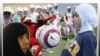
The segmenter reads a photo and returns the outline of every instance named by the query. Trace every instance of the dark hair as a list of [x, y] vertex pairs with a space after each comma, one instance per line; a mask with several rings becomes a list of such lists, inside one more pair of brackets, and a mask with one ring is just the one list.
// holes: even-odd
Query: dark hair
[[73, 14], [73, 18], [74, 16], [78, 17], [80, 15], [76, 14], [78, 13], [74, 11]]
[[18, 41], [18, 37], [26, 33], [29, 35], [28, 29], [27, 28], [24, 24], [16, 22], [17, 23], [11, 23], [4, 27], [3, 30], [3, 56], [26, 56], [22, 51], [19, 45]]

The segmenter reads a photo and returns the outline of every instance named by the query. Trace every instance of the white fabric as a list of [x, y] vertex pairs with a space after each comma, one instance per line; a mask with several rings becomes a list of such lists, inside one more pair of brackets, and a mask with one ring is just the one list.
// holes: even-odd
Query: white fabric
[[67, 24], [72, 25], [73, 24], [72, 19], [72, 13], [67, 13], [68, 20]]
[[3, 18], [3, 26], [5, 26], [10, 23], [11, 23], [11, 19], [9, 19]]
[[12, 15], [14, 12], [11, 7], [4, 7], [4, 8], [3, 12], [7, 11], [11, 13]]
[[35, 8], [35, 10], [42, 8], [40, 5], [36, 5]]
[[49, 4], [48, 3], [47, 8], [50, 8], [54, 6], [50, 4]]
[[39, 13], [38, 12], [34, 12], [32, 15], [32, 22], [37, 23], [37, 16], [39, 16]]
[[29, 17], [27, 17], [22, 21], [24, 22], [28, 20], [33, 20]]
[[11, 23], [12, 14], [14, 13], [11, 7], [4, 7], [4, 8], [3, 12], [7, 11], [11, 13], [10, 17], [9, 18], [5, 18], [3, 15], [3, 26], [5, 26], [10, 23]]
[[22, 11], [23, 13], [23, 9], [20, 7], [18, 7], [16, 11], [17, 12]]
[[93, 28], [97, 26], [98, 22], [98, 19], [95, 9], [92, 5], [88, 4], [81, 4], [78, 6], [77, 7], [75, 10], [79, 15], [81, 20], [81, 25], [79, 33], [85, 32], [86, 31], [93, 30]]
[[36, 17], [40, 14], [36, 12], [33, 13], [31, 19], [30, 17], [26, 17], [24, 21], [22, 22], [28, 21], [26, 20], [31, 20], [31, 22], [36, 23], [37, 23], [37, 18]]
[[45, 6], [42, 6], [42, 9], [46, 9], [47, 11], [47, 6], [43, 5]]
[[35, 8], [35, 6], [34, 5], [30, 5], [30, 8]]
[[23, 11], [29, 11], [29, 9], [25, 7], [24, 6]]
[[59, 15], [59, 11], [58, 10], [54, 10], [54, 15], [56, 15], [56, 18], [53, 22], [54, 25], [57, 26], [59, 25], [61, 18]]

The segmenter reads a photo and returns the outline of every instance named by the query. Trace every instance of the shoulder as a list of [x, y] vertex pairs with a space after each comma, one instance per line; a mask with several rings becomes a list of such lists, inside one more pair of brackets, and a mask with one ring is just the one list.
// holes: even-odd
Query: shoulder
[[92, 41], [94, 41], [92, 40], [96, 41], [96, 37], [93, 32], [94, 31], [89, 31], [79, 34], [84, 37], [81, 37], [85, 40], [83, 41], [89, 41], [87, 42]]
[[79, 35], [88, 36], [93, 36], [94, 35], [93, 31], [86, 31], [88, 32], [79, 33]]
[[89, 41], [94, 39], [95, 41], [96, 37], [93, 32], [94, 31], [86, 31], [88, 32], [79, 33], [76, 39], [81, 40], [88, 40]]

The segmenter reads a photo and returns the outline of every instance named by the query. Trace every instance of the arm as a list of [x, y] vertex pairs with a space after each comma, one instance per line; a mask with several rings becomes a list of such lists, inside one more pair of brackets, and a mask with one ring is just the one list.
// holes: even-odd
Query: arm
[[33, 22], [32, 21], [30, 18], [23, 17], [21, 18], [21, 22], [26, 23], [28, 23], [37, 24]]
[[64, 21], [69, 28], [68, 20], [68, 17], [66, 16], [64, 16]]
[[74, 38], [73, 40], [72, 40], [66, 44], [66, 46], [62, 53], [62, 56], [77, 56], [78, 51], [79, 53], [80, 47], [78, 43]]
[[68, 51], [67, 49], [63, 49], [61, 55], [62, 56], [71, 56], [71, 55]]

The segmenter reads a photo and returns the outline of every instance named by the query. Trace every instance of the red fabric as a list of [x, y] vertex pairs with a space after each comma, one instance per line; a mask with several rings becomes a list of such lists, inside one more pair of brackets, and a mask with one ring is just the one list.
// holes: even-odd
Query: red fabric
[[30, 44], [30, 48], [34, 45], [38, 45], [38, 47], [35, 52], [34, 55], [34, 56], [38, 56], [40, 51], [42, 50], [42, 47], [39, 43], [38, 38], [37, 40], [35, 35], [38, 28], [44, 24], [50, 19], [53, 17], [49, 17], [45, 20], [40, 20], [36, 21], [39, 23], [35, 23], [31, 22], [31, 20], [30, 19], [24, 22], [22, 21], [26, 18], [24, 17], [25, 18], [21, 18], [21, 22], [22, 22], [28, 26], [29, 33], [30, 35], [30, 40], [29, 38]]
[[34, 45], [40, 45], [38, 41], [39, 40], [35, 38], [37, 37], [31, 37], [30, 40], [30, 47], [32, 47]]
[[56, 15], [52, 15], [52, 20], [55, 20], [56, 19]]
[[21, 18], [21, 22], [22, 22], [27, 25], [28, 27], [29, 32], [30, 36], [29, 34], [30, 38], [29, 40], [30, 42], [30, 48], [34, 45], [38, 45], [38, 47], [35, 52], [34, 55], [37, 56], [38, 56], [39, 52], [41, 51], [42, 47], [40, 48], [41, 45], [39, 44], [38, 39], [36, 39], [35, 35], [37, 28], [37, 24], [33, 23], [32, 23], [30, 19], [24, 22], [23, 22], [24, 18]]
[[21, 22], [22, 22], [27, 25], [28, 27], [29, 32], [30, 36], [31, 37], [35, 37], [36, 29], [36, 23], [32, 23], [30, 19], [24, 22], [23, 22], [24, 18], [21, 18]]
[[68, 17], [66, 15], [66, 21], [68, 21]]
[[34, 53], [34, 55], [32, 56], [39, 56], [39, 52], [41, 51], [43, 47], [40, 45], [38, 45], [38, 47]]
[[45, 19], [45, 23], [46, 22], [49, 20], [55, 21], [54, 20], [56, 19], [56, 15], [51, 15], [53, 16], [47, 16], [49, 17]]

